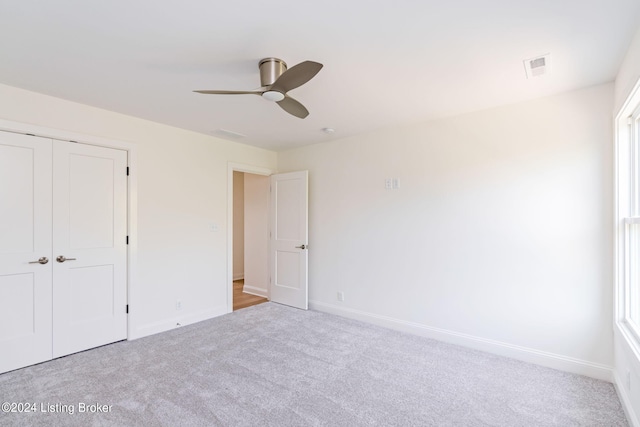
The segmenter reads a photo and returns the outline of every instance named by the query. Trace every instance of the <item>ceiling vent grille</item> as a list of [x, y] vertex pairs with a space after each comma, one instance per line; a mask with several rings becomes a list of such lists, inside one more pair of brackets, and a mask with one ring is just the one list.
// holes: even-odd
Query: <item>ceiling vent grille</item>
[[220, 129], [215, 130], [214, 129], [213, 134], [226, 139], [241, 139], [246, 137], [246, 135], [240, 133], [225, 129], [220, 128]]
[[550, 69], [550, 54], [546, 54], [544, 55], [524, 60], [523, 62], [525, 67], [526, 75], [528, 79], [541, 76], [549, 73]]

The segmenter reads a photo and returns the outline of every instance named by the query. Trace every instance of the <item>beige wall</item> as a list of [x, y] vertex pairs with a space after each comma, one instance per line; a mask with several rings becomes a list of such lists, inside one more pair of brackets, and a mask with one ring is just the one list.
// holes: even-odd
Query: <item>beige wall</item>
[[[406, 126], [279, 153], [278, 164], [280, 172], [309, 169], [310, 183], [309, 281], [311, 307], [602, 378], [610, 377], [612, 362], [612, 132], [613, 84], [607, 84], [564, 94], [412, 126]], [[385, 190], [385, 178], [399, 178], [400, 189]], [[337, 301], [337, 292], [344, 292], [345, 302]]]
[[233, 173], [233, 280], [244, 279], [244, 173], [235, 171]]
[[255, 174], [245, 173], [244, 180], [244, 198], [245, 214], [244, 218], [245, 234], [244, 254], [245, 264], [245, 280], [244, 291], [262, 296], [268, 296], [269, 264], [268, 240], [269, 224], [269, 177]]
[[[138, 208], [137, 282], [129, 289], [132, 300], [130, 315], [133, 336], [137, 337], [173, 328], [179, 323], [185, 324], [227, 312], [227, 191], [228, 161], [275, 169], [276, 153], [168, 126], [6, 86], [0, 84], [0, 119], [31, 124], [135, 143], [137, 148]], [[176, 310], [176, 300], [181, 300], [182, 310]], [[210, 225], [218, 225], [218, 232], [212, 232]]]

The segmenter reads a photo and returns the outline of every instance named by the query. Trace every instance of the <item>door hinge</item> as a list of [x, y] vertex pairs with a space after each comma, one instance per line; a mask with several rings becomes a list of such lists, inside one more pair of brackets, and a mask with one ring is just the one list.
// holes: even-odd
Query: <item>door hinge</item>
[[130, 172], [130, 170], [128, 166], [126, 168], [126, 175], [129, 176]]
[[129, 311], [129, 306], [127, 303], [126, 308], [126, 312], [128, 315]]
[[126, 245], [129, 245], [129, 236], [126, 236]]

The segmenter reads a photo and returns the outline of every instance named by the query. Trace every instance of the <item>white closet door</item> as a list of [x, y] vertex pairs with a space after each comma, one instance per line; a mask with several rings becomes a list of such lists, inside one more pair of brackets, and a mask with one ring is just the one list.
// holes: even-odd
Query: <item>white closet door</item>
[[127, 230], [127, 183], [126, 179], [127, 156], [126, 151], [86, 145], [54, 141], [53, 162], [53, 358], [125, 339], [127, 319], [126, 310], [127, 298], [126, 294], [127, 256], [126, 240]]
[[52, 327], [51, 248], [51, 156], [52, 144], [51, 140], [31, 136], [0, 132], [0, 300], [2, 304], [0, 311], [0, 373], [48, 360], [52, 357], [51, 336]]

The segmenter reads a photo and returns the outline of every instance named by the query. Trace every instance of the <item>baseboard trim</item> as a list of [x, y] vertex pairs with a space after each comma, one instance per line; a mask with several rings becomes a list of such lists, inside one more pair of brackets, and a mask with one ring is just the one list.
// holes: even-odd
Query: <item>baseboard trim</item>
[[259, 288], [245, 284], [243, 288], [243, 292], [254, 295], [267, 298], [268, 296], [268, 290], [263, 288]]
[[244, 278], [244, 273], [241, 273], [233, 275], [233, 281], [239, 280], [243, 280]]
[[631, 400], [631, 398], [624, 385], [624, 381], [614, 369], [613, 374], [613, 383], [617, 393], [630, 426], [631, 427], [640, 427], [640, 420], [634, 410]]
[[531, 363], [564, 371], [587, 376], [609, 382], [613, 382], [613, 371], [612, 367], [566, 356], [470, 335], [417, 323], [338, 306], [317, 301], [309, 301], [310, 309], [350, 318], [400, 331], [422, 336], [495, 354], [512, 358]]
[[220, 306], [215, 308], [194, 313], [190, 313], [179, 316], [177, 316], [157, 322], [152, 323], [136, 328], [133, 334], [127, 338], [131, 340], [167, 331], [173, 329], [213, 318], [228, 313], [226, 306]]

